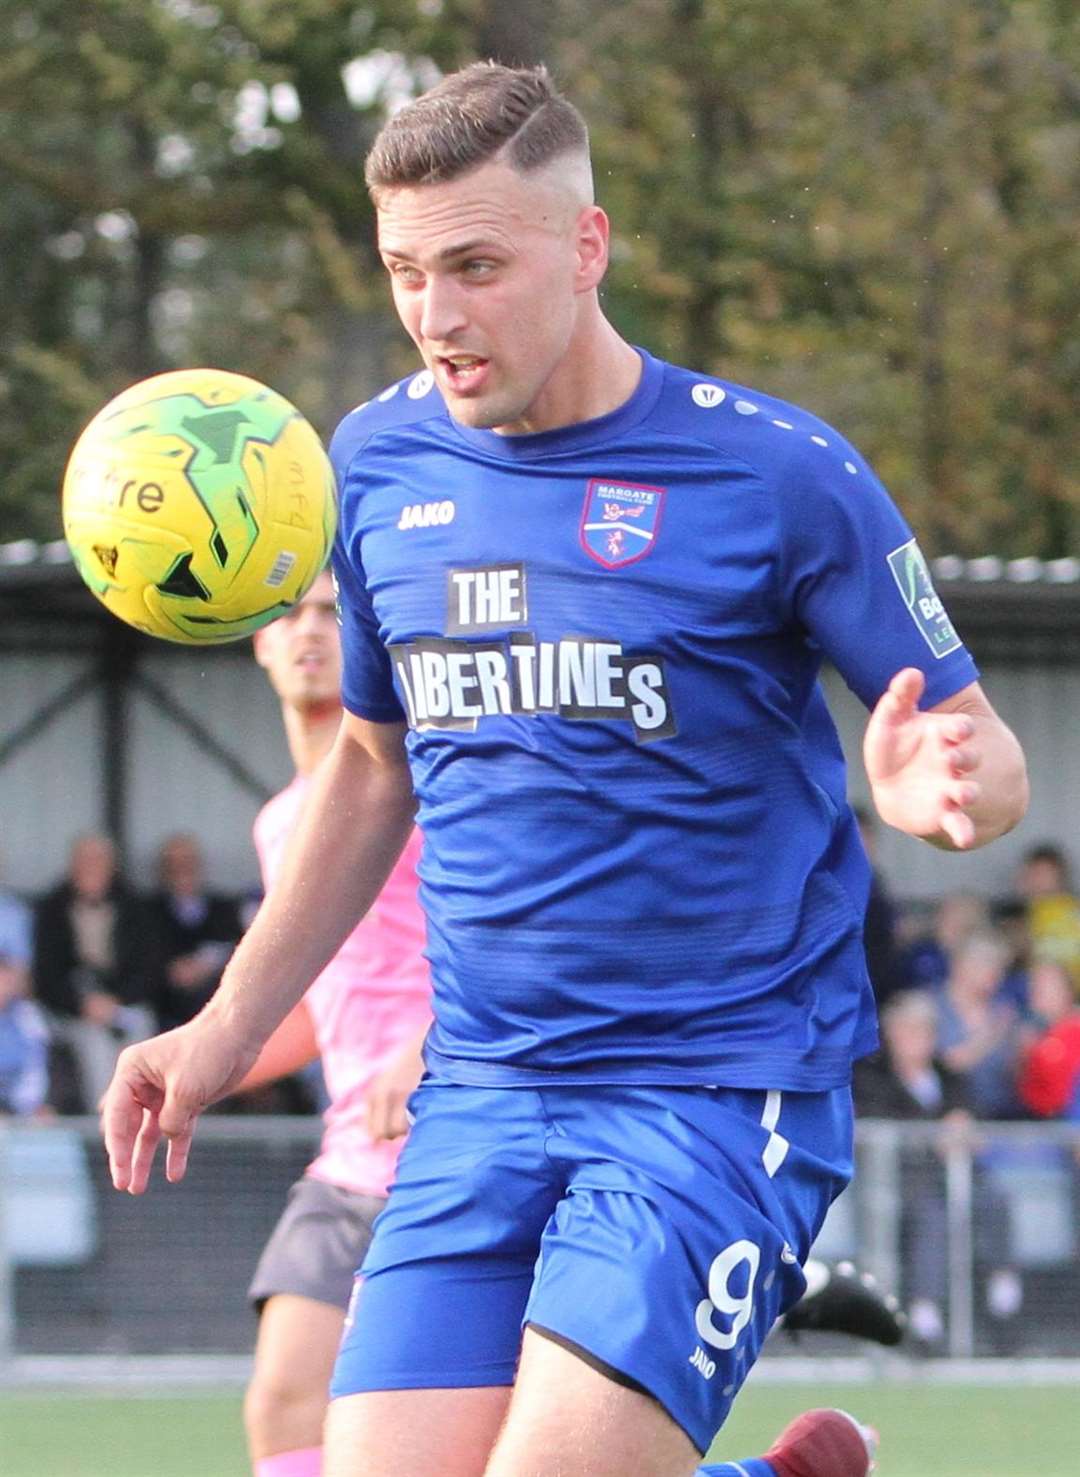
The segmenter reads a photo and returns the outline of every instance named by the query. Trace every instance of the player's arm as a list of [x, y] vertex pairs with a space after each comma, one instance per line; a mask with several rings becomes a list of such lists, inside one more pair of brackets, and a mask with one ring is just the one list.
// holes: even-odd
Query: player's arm
[[240, 1093], [251, 1091], [299, 1071], [318, 1058], [319, 1050], [310, 1013], [305, 1002], [301, 1000], [276, 1028], [260, 1052], [256, 1061], [234, 1090]]
[[404, 724], [368, 722], [346, 712], [334, 746], [314, 777], [307, 802], [274, 885], [230, 961], [216, 995], [191, 1023], [124, 1051], [103, 1104], [103, 1124], [114, 1186], [139, 1194], [146, 1186], [159, 1137], [169, 1139], [166, 1174], [174, 1182], [184, 1174], [196, 1117], [206, 1106], [231, 1092], [253, 1066], [263, 1046], [378, 895], [410, 832], [416, 807], [404, 750]]
[[907, 523], [868, 464], [835, 431], [825, 426], [811, 440], [819, 450], [812, 456], [796, 441], [777, 475], [778, 586], [784, 614], [794, 618], [872, 711], [862, 751], [875, 806], [885, 822], [944, 849], [966, 850], [985, 844], [1015, 826], [1026, 810], [1029, 789], [1020, 745], [992, 708], [977, 680], [978, 672], [933, 587], [930, 570]]
[[907, 667], [896, 674], [871, 714], [863, 744], [865, 768], [876, 808], [885, 822], [944, 849], [969, 850], [983, 845], [1014, 827], [1026, 812], [1029, 794], [1025, 759], [1018, 741], [994, 710], [977, 681], [924, 712], [917, 707], [926, 682], [921, 671]]

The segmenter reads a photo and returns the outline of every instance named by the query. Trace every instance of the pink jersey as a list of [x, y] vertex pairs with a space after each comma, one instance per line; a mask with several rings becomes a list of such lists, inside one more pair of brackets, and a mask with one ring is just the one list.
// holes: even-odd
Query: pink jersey
[[[373, 1142], [365, 1128], [364, 1095], [369, 1083], [409, 1038], [418, 1035], [430, 1018], [430, 978], [423, 952], [426, 925], [417, 897], [416, 867], [420, 849], [419, 831], [414, 831], [377, 901], [304, 996], [320, 1051], [330, 1105], [324, 1116], [325, 1129], [319, 1153], [306, 1173], [357, 1193], [384, 1194], [392, 1178], [402, 1142]], [[254, 824], [254, 839], [265, 886], [275, 876], [307, 790], [307, 778], [300, 776], [264, 806]]]

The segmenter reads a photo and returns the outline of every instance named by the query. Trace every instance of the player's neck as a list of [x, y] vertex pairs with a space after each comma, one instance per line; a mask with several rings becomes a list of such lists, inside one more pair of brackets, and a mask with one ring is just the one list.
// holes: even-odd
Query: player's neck
[[305, 776], [311, 774], [330, 750], [339, 729], [342, 711], [338, 703], [329, 704], [299, 709], [290, 707], [282, 709], [288, 746], [297, 774]]
[[505, 434], [521, 434], [552, 430], [596, 419], [617, 409], [632, 397], [639, 384], [643, 365], [639, 353], [621, 337], [600, 311], [597, 303], [586, 306], [567, 352], [524, 417], [511, 426], [497, 428]]

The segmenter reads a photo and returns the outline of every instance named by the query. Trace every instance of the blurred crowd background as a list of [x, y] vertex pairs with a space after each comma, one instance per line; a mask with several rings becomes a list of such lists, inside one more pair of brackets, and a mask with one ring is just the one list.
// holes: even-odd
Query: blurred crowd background
[[[876, 867], [865, 932], [868, 966], [882, 1021], [883, 1050], [861, 1064], [856, 1079], [857, 1104], [866, 1116], [957, 1121], [959, 1117], [1004, 1121], [1053, 1117], [1080, 1124], [1080, 908], [1067, 855], [1056, 843], [1042, 842], [1025, 851], [1011, 894], [999, 898], [963, 891], [903, 902], [893, 899], [886, 877]], [[31, 900], [0, 888], [0, 1112], [29, 1118], [94, 1113], [123, 1044], [188, 1021], [210, 999], [231, 951], [259, 903], [257, 891], [231, 894], [208, 887], [201, 844], [195, 834], [175, 833], [161, 842], [152, 887], [137, 886], [119, 870], [115, 845], [106, 834], [82, 834], [72, 841], [67, 870], [48, 891]], [[290, 1096], [266, 1094], [257, 1107], [311, 1112], [318, 1081]], [[859, 810], [860, 825], [870, 858], [875, 855], [877, 826], [870, 812]]]
[[[950, 1151], [961, 1147], [972, 1166], [971, 1259], [995, 1353], [1017, 1349], [1031, 1267], [1052, 1270], [1051, 1288], [1076, 1291], [1080, 1137], [1080, 904], [1067, 855], [1058, 845], [1046, 841], [1028, 848], [1006, 897], [959, 891], [928, 899], [899, 901], [877, 868], [865, 930], [868, 964], [882, 1019], [882, 1049], [856, 1066], [855, 1099], [859, 1120], [933, 1127], [908, 1139], [892, 1168], [896, 1270], [911, 1316], [911, 1347], [929, 1353], [945, 1349], [954, 1265], [945, 1170]], [[137, 886], [120, 874], [112, 841], [102, 833], [76, 837], [64, 877], [33, 901], [0, 891], [0, 1113], [27, 1125], [59, 1125], [65, 1115], [92, 1115], [123, 1044], [186, 1021], [205, 1003], [259, 899], [254, 893], [231, 895], [206, 886], [201, 845], [194, 834], [176, 833], [161, 843], [152, 887]], [[213, 1110], [217, 1115], [313, 1115], [325, 1104], [320, 1074], [314, 1069], [249, 1095], [230, 1098]], [[1074, 1138], [1002, 1138], [1000, 1124], [1075, 1124]], [[876, 826], [869, 812], [859, 816], [870, 858], [876, 851]], [[859, 1232], [841, 1230], [841, 1253], [858, 1253]], [[230, 1194], [235, 1214], [245, 1200]]]

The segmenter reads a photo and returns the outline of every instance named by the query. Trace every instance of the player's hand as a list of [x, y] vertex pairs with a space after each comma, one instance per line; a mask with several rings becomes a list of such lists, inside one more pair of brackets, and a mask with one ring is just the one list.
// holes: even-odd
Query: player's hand
[[368, 1130], [372, 1138], [390, 1140], [404, 1136], [410, 1127], [407, 1112], [408, 1100], [418, 1084], [424, 1070], [421, 1052], [423, 1040], [423, 1036], [408, 1042], [382, 1071], [373, 1078], [365, 1094], [366, 1118]]
[[912, 835], [931, 839], [944, 837], [958, 850], [970, 849], [976, 839], [976, 825], [969, 812], [982, 793], [979, 783], [970, 777], [982, 761], [975, 739], [976, 725], [967, 713], [922, 712], [917, 705], [925, 687], [925, 676], [915, 668], [905, 668], [895, 675], [870, 716], [863, 744], [865, 768], [879, 814], [888, 823]]
[[116, 1189], [139, 1195], [146, 1189], [159, 1141], [164, 1137], [167, 1141], [165, 1168], [168, 1181], [178, 1182], [185, 1173], [197, 1117], [210, 1104], [225, 1096], [249, 1069], [257, 1052], [249, 1047], [240, 1047], [217, 1023], [198, 1016], [188, 1024], [125, 1049], [119, 1057], [114, 1076], [101, 1102], [101, 1120], [113, 1184]]

